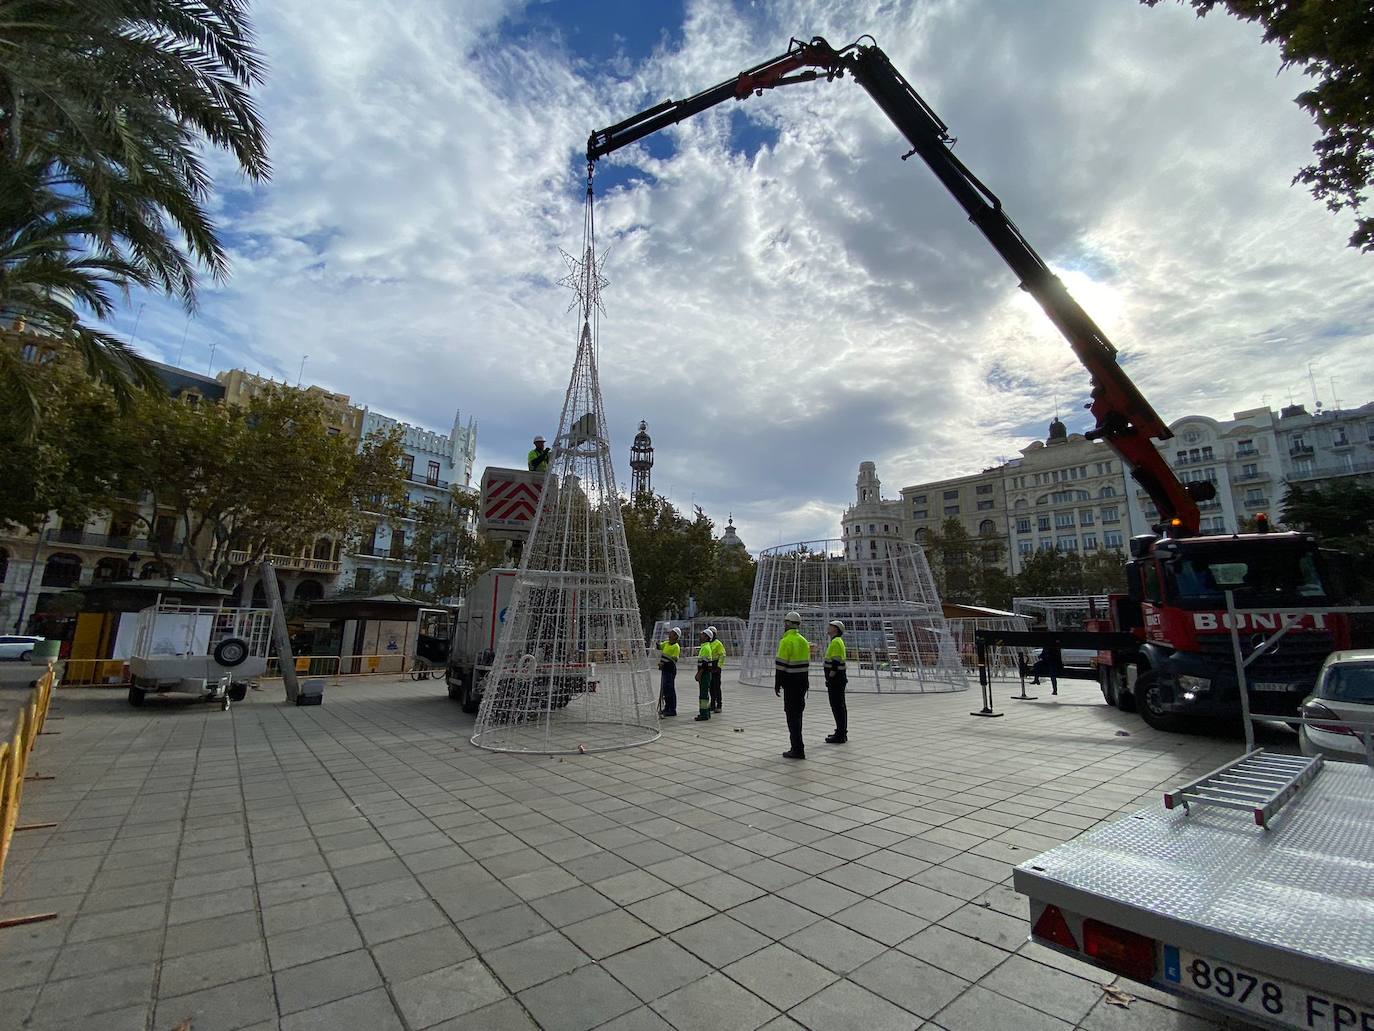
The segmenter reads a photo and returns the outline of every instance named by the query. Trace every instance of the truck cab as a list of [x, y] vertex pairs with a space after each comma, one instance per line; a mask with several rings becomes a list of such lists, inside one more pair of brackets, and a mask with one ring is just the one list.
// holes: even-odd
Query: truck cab
[[[1308, 611], [1340, 603], [1329, 588], [1324, 559], [1313, 536], [1298, 532], [1176, 538], [1136, 537], [1132, 542], [1132, 559], [1127, 565], [1128, 595], [1112, 608], [1121, 630], [1130, 629], [1141, 641], [1131, 685], [1131, 697], [1147, 723], [1159, 729], [1173, 729], [1183, 716], [1232, 717], [1240, 710], [1231, 630], [1233, 623], [1241, 638], [1243, 655], [1283, 626], [1291, 627], [1277, 646], [1248, 666], [1250, 705], [1254, 714], [1296, 718], [1301, 701], [1310, 692], [1325, 656], [1349, 643], [1346, 618]], [[1233, 592], [1235, 616], [1228, 614], [1226, 591]]]

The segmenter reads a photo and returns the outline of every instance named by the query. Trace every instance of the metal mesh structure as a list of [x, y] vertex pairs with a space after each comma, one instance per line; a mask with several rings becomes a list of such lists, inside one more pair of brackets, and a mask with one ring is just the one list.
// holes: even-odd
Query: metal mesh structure
[[813, 663], [820, 663], [827, 639], [826, 627], [831, 618], [844, 621], [849, 692], [906, 693], [947, 692], [967, 689], [968, 683], [955, 641], [943, 613], [924, 552], [918, 545], [893, 542], [883, 555], [865, 559], [846, 559], [842, 541], [831, 539], [779, 546], [760, 552], [741, 678], [743, 683], [772, 687], [776, 645], [784, 630], [783, 619], [788, 610], [797, 610], [802, 618], [801, 632], [812, 643]]
[[546, 479], [507, 612], [505, 629], [498, 644], [471, 742], [491, 750], [548, 754], [603, 751], [646, 743], [658, 738], [657, 684], [652, 682], [613, 469], [597, 372], [595, 318], [600, 280], [596, 265], [589, 184], [583, 258], [572, 264], [583, 317], [577, 352]]
[[688, 619], [676, 620], [658, 620], [648, 643], [651, 655], [657, 658], [659, 642], [666, 640], [668, 630], [675, 626], [682, 629], [681, 642], [685, 659], [690, 651], [693, 661], [685, 664], [683, 668], [694, 666], [696, 651], [700, 643], [699, 635], [707, 626], [715, 626], [719, 638], [726, 650], [725, 668], [736, 667], [746, 648], [748, 636], [748, 625], [746, 621], [737, 617], [719, 616], [699, 616]]

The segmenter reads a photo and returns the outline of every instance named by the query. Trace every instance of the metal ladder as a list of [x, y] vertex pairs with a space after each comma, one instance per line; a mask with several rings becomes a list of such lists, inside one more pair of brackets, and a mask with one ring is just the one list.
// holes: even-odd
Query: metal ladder
[[1250, 811], [1257, 825], [1266, 829], [1269, 820], [1308, 783], [1317, 775], [1323, 763], [1323, 758], [1265, 753], [1263, 749], [1256, 749], [1217, 769], [1166, 794], [1164, 798], [1165, 808], [1171, 810], [1180, 804], [1187, 810], [1193, 805], [1206, 805]]
[[886, 620], [882, 622], [882, 626], [890, 674], [894, 673], [898, 662], [898, 647], [894, 628], [891, 622]]

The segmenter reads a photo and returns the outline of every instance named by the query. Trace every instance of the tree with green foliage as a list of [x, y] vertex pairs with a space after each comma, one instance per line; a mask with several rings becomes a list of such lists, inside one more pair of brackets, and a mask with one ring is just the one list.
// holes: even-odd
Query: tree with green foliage
[[431, 602], [460, 597], [471, 583], [480, 544], [473, 528], [473, 516], [479, 503], [475, 493], [454, 487], [445, 503], [410, 505], [391, 517], [408, 516], [405, 559], [417, 567], [415, 576], [423, 578], [423, 586], [411, 588], [410, 596]]
[[[1322, 135], [1313, 147], [1317, 160], [1299, 170], [1292, 182], [1303, 184], [1334, 213], [1349, 209], [1356, 217], [1356, 228], [1348, 243], [1366, 252], [1374, 251], [1374, 218], [1359, 216], [1374, 178], [1374, 48], [1374, 7], [1366, 0], [1178, 0], [1191, 5], [1201, 18], [1220, 6], [1239, 19], [1260, 24], [1266, 43], [1278, 43], [1283, 68], [1294, 67], [1314, 81], [1312, 87], [1299, 93], [1294, 101], [1312, 116]], [[1153, 7], [1162, 0], [1140, 0]]]
[[1016, 597], [1033, 597], [1095, 596], [1125, 592], [1125, 558], [1114, 550], [1096, 551], [1085, 557], [1076, 552], [1063, 552], [1052, 549], [1040, 549], [1025, 559], [1022, 570], [1015, 579]]
[[16, 324], [76, 351], [91, 373], [125, 396], [130, 383], [151, 387], [158, 381], [132, 351], [110, 334], [82, 323], [83, 314], [106, 320], [133, 287], [161, 292], [194, 309], [198, 265], [220, 282], [228, 274], [228, 260], [207, 207], [213, 182], [205, 161], [209, 147], [229, 151], [241, 172], [255, 182], [269, 178], [265, 132], [249, 91], [264, 75], [244, 0], [3, 0], [0, 4], [0, 334], [12, 346], [0, 347], [0, 382], [5, 404], [22, 403], [32, 425], [38, 412], [29, 364], [21, 359]]
[[688, 520], [663, 496], [644, 493], [622, 502], [622, 513], [641, 617], [646, 633], [650, 630], [661, 612], [684, 610], [689, 596], [700, 597], [715, 559], [715, 545], [711, 535], [712, 523], [698, 507], [692, 520]]
[[357, 450], [349, 437], [328, 434], [321, 401], [302, 391], [280, 388], [257, 395], [244, 407], [217, 404], [189, 405], [150, 398], [135, 405], [123, 423], [128, 459], [123, 470], [128, 490], [144, 490], [154, 510], [173, 511], [185, 530], [190, 564], [207, 583], [228, 588], [236, 584], [269, 553], [295, 553], [322, 535], [347, 535], [374, 512], [394, 508], [404, 496], [405, 478], [400, 466], [402, 450], [397, 434], [373, 434]]
[[1343, 553], [1340, 571], [1348, 576], [1350, 589], [1360, 592], [1374, 585], [1374, 485], [1352, 476], [1320, 482], [1307, 488], [1295, 483], [1288, 486], [1284, 499], [1284, 523], [1290, 528], [1315, 533], [1322, 546]]
[[699, 612], [719, 616], [733, 616], [748, 619], [758, 563], [742, 548], [722, 547], [718, 538], [715, 543], [715, 560], [697, 597]]
[[1005, 543], [997, 537], [975, 537], [968, 532], [959, 519], [951, 517], [945, 520], [940, 529], [929, 534], [923, 546], [942, 601], [959, 604], [1005, 607], [1011, 602], [1010, 579], [1003, 566]]

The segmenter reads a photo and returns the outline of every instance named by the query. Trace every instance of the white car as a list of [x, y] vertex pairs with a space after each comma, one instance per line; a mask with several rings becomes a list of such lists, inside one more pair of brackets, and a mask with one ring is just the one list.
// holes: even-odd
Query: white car
[[8, 660], [29, 661], [32, 657], [35, 646], [45, 641], [44, 637], [11, 635], [9, 636], [0, 636], [0, 660]]
[[1335, 651], [1327, 658], [1318, 675], [1314, 692], [1304, 700], [1301, 707], [1304, 723], [1300, 729], [1300, 745], [1304, 754], [1359, 761], [1365, 760], [1370, 754], [1370, 743], [1374, 738], [1374, 650]]

